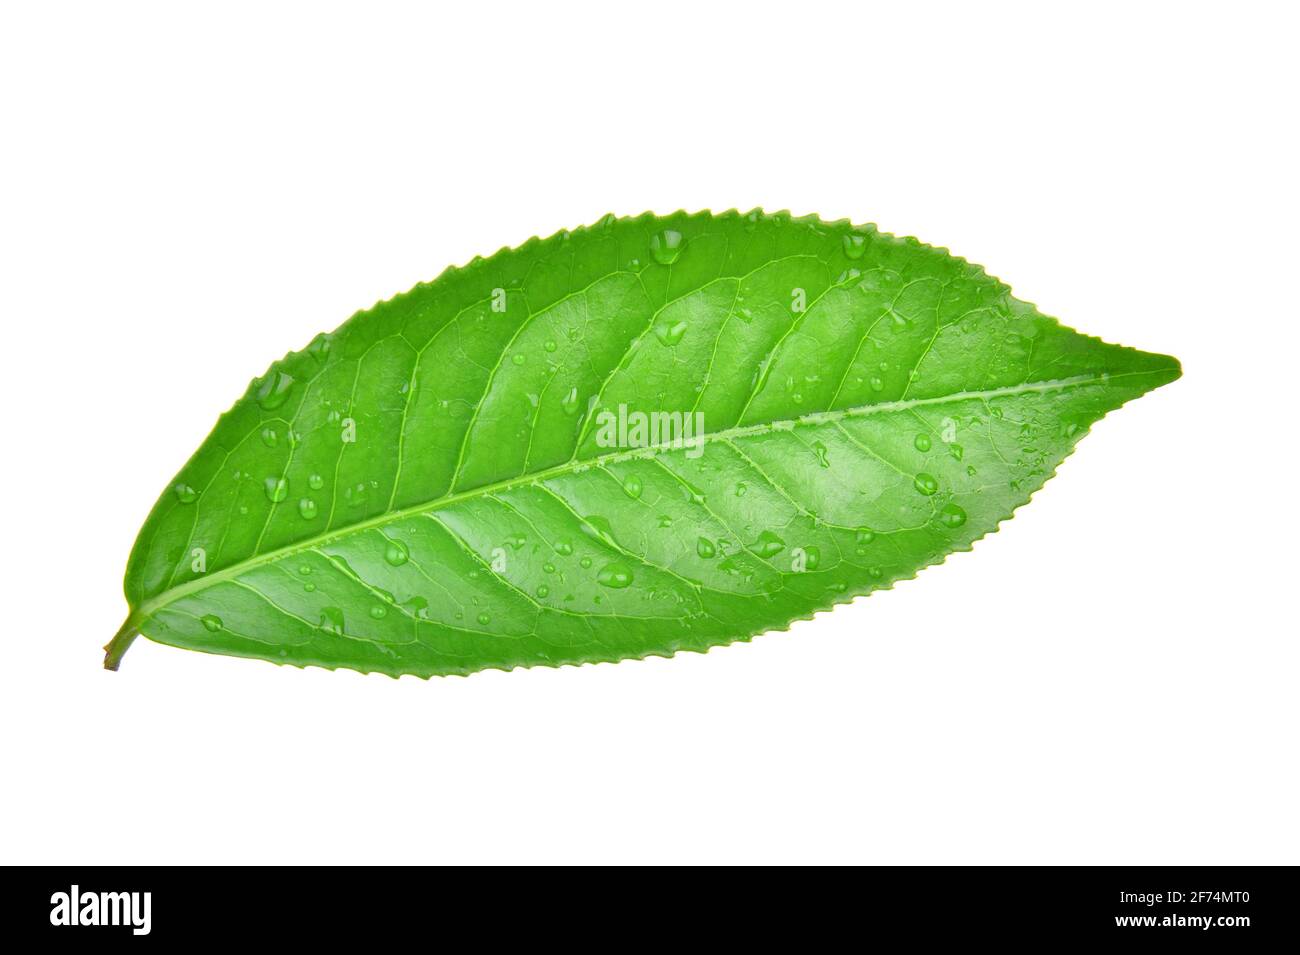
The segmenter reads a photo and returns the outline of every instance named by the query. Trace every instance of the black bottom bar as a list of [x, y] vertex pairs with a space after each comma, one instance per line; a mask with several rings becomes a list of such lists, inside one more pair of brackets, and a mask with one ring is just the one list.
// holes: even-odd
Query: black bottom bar
[[136, 946], [162, 942], [378, 943], [423, 937], [434, 943], [453, 927], [458, 934], [482, 928], [485, 941], [500, 943], [504, 932], [523, 943], [596, 941], [615, 949], [628, 944], [728, 944], [750, 937], [769, 943], [798, 933], [807, 942], [829, 941], [832, 931], [866, 940], [902, 937], [923, 941], [1086, 941], [1247, 946], [1293, 940], [1298, 926], [1290, 869], [1250, 868], [917, 868], [872, 870], [866, 878], [847, 872], [730, 876], [633, 871], [624, 876], [586, 874], [581, 870], [489, 876], [410, 869], [47, 868], [9, 871], [6, 925], [49, 941], [67, 940]]

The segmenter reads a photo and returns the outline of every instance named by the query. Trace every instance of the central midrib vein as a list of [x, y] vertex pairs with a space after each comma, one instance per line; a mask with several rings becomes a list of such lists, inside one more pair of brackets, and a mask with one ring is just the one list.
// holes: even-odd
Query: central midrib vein
[[[552, 467], [452, 494], [418, 505], [385, 513], [339, 530], [327, 532], [250, 558], [168, 590], [143, 603], [131, 613], [131, 619], [138, 623], [178, 599], [237, 576], [248, 570], [296, 554], [317, 549], [322, 545], [350, 535], [394, 523], [415, 515], [444, 508], [473, 497], [494, 494], [516, 487], [541, 482], [558, 475], [576, 473], [622, 461], [651, 457], [666, 451], [681, 450], [685, 445], [669, 442], [616, 451], [583, 460], [572, 459]], [[943, 396], [886, 402], [833, 411], [816, 412], [794, 418], [734, 427], [716, 432], [706, 432], [691, 441], [705, 444], [718, 440], [728, 441], [762, 433], [916, 408], [969, 400], [978, 400], [1050, 391], [1092, 384], [1103, 384], [1114, 379], [1159, 373], [1157, 369], [1115, 374], [1084, 375], [976, 391], [965, 391]]]

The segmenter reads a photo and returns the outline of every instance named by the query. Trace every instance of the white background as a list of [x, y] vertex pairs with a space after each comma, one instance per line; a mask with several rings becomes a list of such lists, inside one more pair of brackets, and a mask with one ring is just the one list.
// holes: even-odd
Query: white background
[[[1295, 24], [1281, 6], [940, 6], [797, 3], [724, 5], [654, 4], [383, 6], [28, 4], [0, 13], [0, 339], [3, 343], [3, 656], [0, 668], [0, 862], [455, 862], [1300, 863], [1296, 634], [1297, 192]], [[1181, 358], [1186, 376], [1102, 421], [1050, 484], [999, 533], [900, 587], [747, 644], [664, 660], [422, 681], [278, 667], [137, 642], [118, 674], [100, 670], [100, 648], [127, 614], [120, 583], [131, 541], [158, 493], [253, 374], [350, 314], [472, 256], [614, 213], [756, 206], [865, 221], [950, 248], [1011, 282], [1017, 294], [1089, 334]]]

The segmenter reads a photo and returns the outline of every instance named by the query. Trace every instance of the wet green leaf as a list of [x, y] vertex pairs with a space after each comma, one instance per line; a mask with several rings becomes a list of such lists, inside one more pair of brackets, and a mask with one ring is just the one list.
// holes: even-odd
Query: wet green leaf
[[612, 219], [476, 260], [363, 313], [275, 364], [244, 393], [163, 493], [138, 536], [125, 577], [130, 616], [108, 651], [113, 667], [137, 632], [163, 644], [287, 663], [424, 675], [641, 657], [743, 640], [905, 578], [992, 531], [1046, 481], [1092, 423], [1126, 401], [1179, 376], [1176, 359], [1101, 343], [1042, 315], [980, 269], [940, 250], [864, 227], [756, 213]]

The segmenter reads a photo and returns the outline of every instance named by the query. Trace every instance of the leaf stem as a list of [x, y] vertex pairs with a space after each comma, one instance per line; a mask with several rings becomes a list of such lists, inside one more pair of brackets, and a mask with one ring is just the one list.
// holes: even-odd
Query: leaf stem
[[117, 670], [123, 656], [139, 633], [136, 616], [132, 614], [124, 623], [112, 639], [104, 648], [106, 652], [104, 663], [105, 669], [113, 671]]

